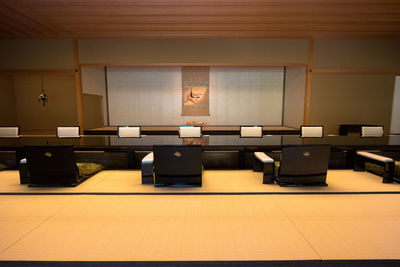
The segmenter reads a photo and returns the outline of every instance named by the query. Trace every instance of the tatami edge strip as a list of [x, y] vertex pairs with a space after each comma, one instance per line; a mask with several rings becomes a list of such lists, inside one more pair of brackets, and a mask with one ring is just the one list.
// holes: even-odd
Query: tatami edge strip
[[373, 191], [359, 192], [353, 191], [355, 192], [0, 192], [0, 195], [362, 195], [385, 194], [400, 194], [400, 191]]
[[359, 259], [355, 260], [352, 259], [348, 260], [283, 260], [249, 261], [0, 261], [0, 265], [5, 266], [276, 266], [293, 266], [300, 267], [319, 266], [323, 267], [334, 266], [366, 266], [370, 267], [375, 266], [399, 266], [400, 260], [396, 259]]

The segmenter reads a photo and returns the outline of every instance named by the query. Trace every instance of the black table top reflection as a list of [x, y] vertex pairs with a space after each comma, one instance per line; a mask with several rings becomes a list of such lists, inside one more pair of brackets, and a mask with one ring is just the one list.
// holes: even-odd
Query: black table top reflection
[[355, 136], [326, 136], [322, 138], [301, 138], [298, 136], [280, 136], [276, 135], [270, 136], [263, 136], [263, 138], [241, 138], [237, 136], [228, 135], [224, 136], [203, 136], [203, 138], [180, 138], [177, 136], [143, 136], [140, 138], [119, 138], [115, 136], [85, 136], [77, 139], [67, 138], [58, 138], [55, 136], [26, 136], [18, 138], [0, 138], [0, 150], [20, 148], [27, 145], [72, 145], [78, 149], [100, 148], [107, 149], [151, 149], [153, 145], [182, 145], [199, 144], [203, 146], [204, 150], [230, 149], [234, 148], [239, 149], [246, 149], [250, 150], [257, 149], [267, 150], [272, 149], [278, 149], [283, 145], [316, 144], [329, 144], [335, 147], [362, 148], [371, 149], [391, 149], [400, 150], [400, 135], [385, 136], [381, 138], [362, 138]]

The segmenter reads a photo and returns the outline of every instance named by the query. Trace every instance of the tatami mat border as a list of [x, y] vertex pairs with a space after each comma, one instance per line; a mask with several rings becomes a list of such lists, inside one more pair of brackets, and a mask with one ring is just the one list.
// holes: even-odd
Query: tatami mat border
[[130, 261], [0, 261], [0, 266], [10, 266], [14, 267], [25, 266], [41, 267], [46, 266], [76, 266], [80, 267], [99, 266], [143, 266], [147, 267], [186, 266], [193, 266], [197, 267], [202, 266], [248, 266], [289, 267], [337, 267], [350, 266], [375, 267], [400, 266], [400, 260], [385, 260], [379, 259], [381, 260], [300, 260], [278, 261], [136, 261], [138, 262]]
[[371, 191], [367, 192], [162, 192], [158, 193], [150, 192], [0, 192], [0, 195], [368, 195], [381, 194], [385, 195], [392, 194], [400, 194], [400, 191]]

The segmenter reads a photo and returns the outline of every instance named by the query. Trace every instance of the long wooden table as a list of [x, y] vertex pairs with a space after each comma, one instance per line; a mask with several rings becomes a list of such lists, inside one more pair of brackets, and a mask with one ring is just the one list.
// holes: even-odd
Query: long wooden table
[[[240, 126], [218, 125], [203, 125], [202, 128], [202, 133], [205, 135], [239, 135], [240, 131]], [[173, 126], [141, 126], [141, 130], [142, 134], [147, 135], [178, 135], [178, 124]], [[299, 135], [300, 133], [299, 129], [291, 127], [285, 126], [263, 126], [263, 135]], [[85, 135], [117, 135], [117, 126], [109, 126], [106, 127], [96, 128], [83, 131]]]

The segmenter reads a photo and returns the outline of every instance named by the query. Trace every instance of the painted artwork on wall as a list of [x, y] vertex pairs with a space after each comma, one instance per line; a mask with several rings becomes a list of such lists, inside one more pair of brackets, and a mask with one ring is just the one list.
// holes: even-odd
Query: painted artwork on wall
[[209, 67], [188, 67], [184, 66], [186, 67], [182, 67], [182, 116], [209, 116]]

